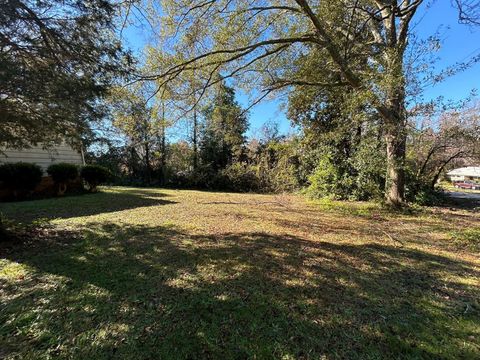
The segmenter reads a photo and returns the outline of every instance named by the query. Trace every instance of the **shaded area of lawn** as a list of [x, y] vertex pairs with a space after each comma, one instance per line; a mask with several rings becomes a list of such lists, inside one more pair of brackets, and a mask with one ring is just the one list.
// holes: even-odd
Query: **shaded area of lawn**
[[39, 218], [50, 219], [61, 218], [65, 219], [83, 216], [88, 216], [107, 213], [132, 209], [140, 207], [150, 207], [175, 203], [173, 201], [166, 199], [167, 195], [156, 190], [124, 188], [110, 188], [108, 192], [102, 192], [91, 194], [86, 194], [79, 196], [72, 196], [14, 203], [8, 203], [0, 204], [0, 211], [4, 216], [13, 218], [17, 221], [30, 222]]
[[175, 226], [120, 225], [109, 222], [89, 223], [87, 228], [53, 234], [48, 241], [32, 245], [27, 249], [10, 249], [4, 256], [13, 275], [2, 283], [0, 343], [4, 356], [17, 355], [23, 358], [60, 357], [80, 359], [113, 358], [136, 359], [166, 358], [205, 359], [286, 358], [317, 359], [324, 355], [328, 358], [369, 359], [398, 358], [479, 358], [479, 288], [464, 279], [477, 279], [480, 275], [473, 264], [411, 248], [402, 248], [376, 243], [356, 244], [309, 241], [295, 235], [246, 232], [215, 234], [195, 234]]

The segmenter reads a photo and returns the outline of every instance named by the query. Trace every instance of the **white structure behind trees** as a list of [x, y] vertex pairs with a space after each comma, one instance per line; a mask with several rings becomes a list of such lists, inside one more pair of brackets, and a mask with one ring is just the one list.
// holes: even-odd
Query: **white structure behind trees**
[[480, 167], [462, 167], [464, 168], [459, 168], [452, 170], [447, 173], [448, 178], [453, 182], [458, 181], [473, 181], [480, 182]]
[[34, 163], [42, 167], [45, 172], [49, 165], [56, 163], [68, 163], [78, 165], [84, 165], [84, 158], [82, 152], [75, 149], [68, 144], [63, 143], [51, 149], [45, 149], [40, 145], [22, 149], [4, 149], [0, 151], [0, 163], [10, 163], [21, 162]]

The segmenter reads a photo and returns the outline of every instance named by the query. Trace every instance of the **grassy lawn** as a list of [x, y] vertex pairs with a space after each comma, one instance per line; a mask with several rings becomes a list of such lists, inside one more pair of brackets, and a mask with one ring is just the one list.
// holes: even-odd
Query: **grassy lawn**
[[406, 214], [388, 212], [375, 205], [366, 203], [310, 203], [300, 196], [239, 194], [127, 188], [109, 188], [98, 194], [0, 205], [0, 212], [25, 224], [42, 218], [42, 228], [22, 244], [0, 243], [0, 358], [13, 359], [67, 358], [72, 359], [361, 359], [480, 359], [480, 212], [437, 208]]

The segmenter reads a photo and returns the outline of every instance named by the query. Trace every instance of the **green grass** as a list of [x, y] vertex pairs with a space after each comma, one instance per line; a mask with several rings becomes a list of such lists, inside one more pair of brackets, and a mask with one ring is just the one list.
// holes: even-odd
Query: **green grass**
[[0, 358], [13, 359], [247, 359], [480, 359], [480, 256], [467, 244], [476, 243], [480, 214], [463, 210], [434, 209], [417, 211], [413, 214], [393, 213], [369, 203], [312, 203], [293, 195], [262, 195], [126, 188], [107, 188], [99, 194], [0, 205], [0, 210], [5, 216], [25, 224], [42, 219], [41, 226], [19, 243], [0, 243]]

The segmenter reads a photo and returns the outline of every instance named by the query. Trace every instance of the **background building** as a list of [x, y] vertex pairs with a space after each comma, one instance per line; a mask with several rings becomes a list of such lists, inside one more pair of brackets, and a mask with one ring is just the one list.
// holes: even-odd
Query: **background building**
[[82, 152], [75, 149], [67, 143], [62, 144], [58, 145], [51, 149], [45, 149], [40, 146], [32, 146], [31, 148], [21, 149], [6, 149], [0, 151], [0, 163], [10, 163], [21, 162], [34, 163], [42, 167], [44, 171], [48, 168], [48, 166], [54, 163], [69, 163], [77, 165], [84, 165], [84, 160]]
[[462, 167], [464, 168], [459, 168], [452, 170], [447, 173], [448, 178], [453, 182], [464, 181], [471, 181], [480, 182], [480, 167]]

